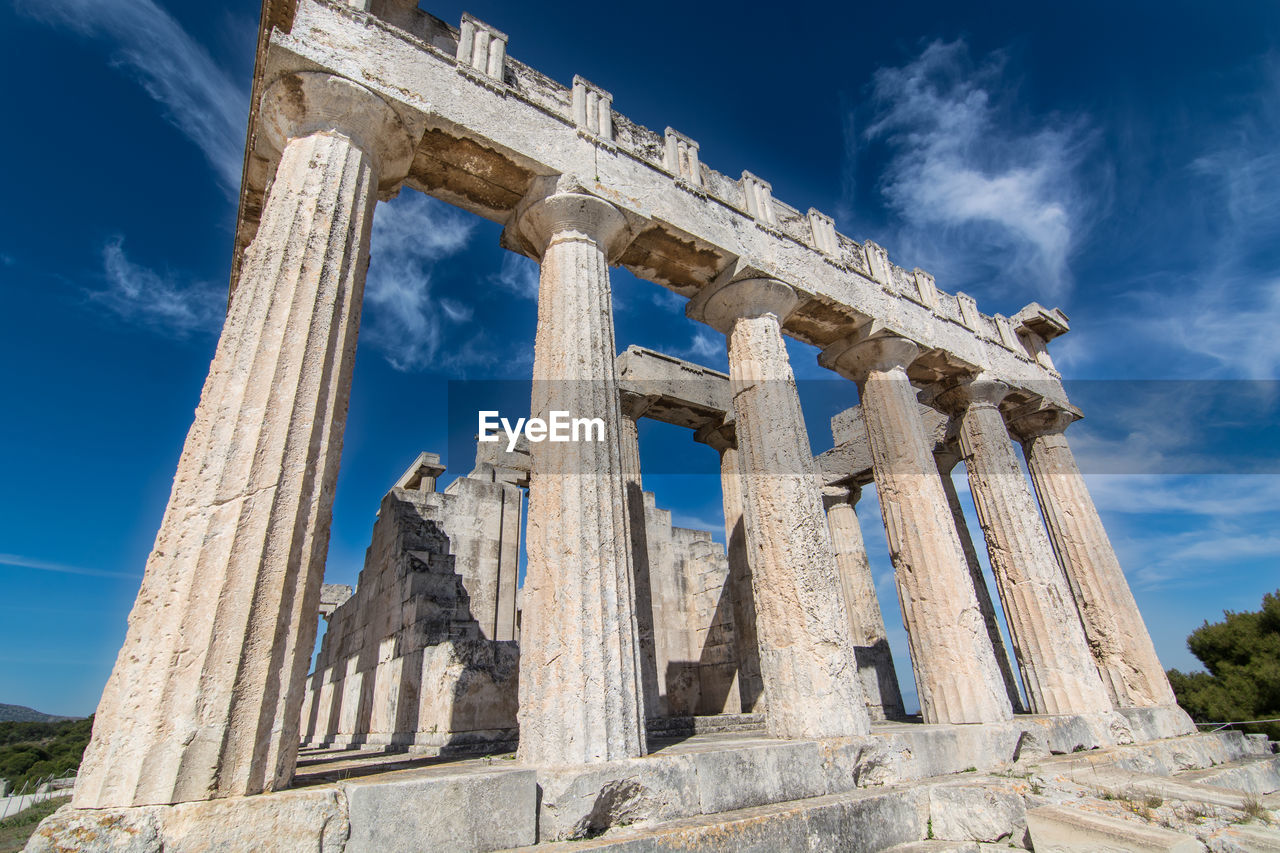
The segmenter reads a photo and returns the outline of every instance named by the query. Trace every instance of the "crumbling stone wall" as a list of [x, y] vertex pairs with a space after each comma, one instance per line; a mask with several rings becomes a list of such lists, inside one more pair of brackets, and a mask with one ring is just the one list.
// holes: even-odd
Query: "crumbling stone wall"
[[[415, 747], [432, 750], [509, 741], [514, 738], [518, 652], [514, 641], [489, 639], [475, 615], [465, 579], [479, 580], [478, 567], [488, 567], [494, 577], [499, 559], [485, 520], [501, 515], [511, 496], [501, 483], [465, 483], [452, 493], [393, 488], [383, 499], [356, 592], [333, 613], [310, 680], [302, 727], [304, 742], [319, 746], [377, 744]], [[495, 600], [482, 612], [496, 614]]]
[[[518, 592], [516, 588], [522, 498], [519, 471], [478, 461], [475, 470], [436, 493], [434, 476], [409, 473], [384, 497], [355, 593], [333, 611], [309, 680], [302, 721], [303, 742], [312, 746], [390, 745], [428, 750], [507, 746], [515, 737], [518, 657]], [[673, 527], [670, 512], [656, 507], [652, 493], [645, 493], [646, 534], [652, 588], [656, 676], [659, 686], [658, 707], [646, 709], [649, 718], [739, 713], [736, 648], [725, 550], [708, 532]]]
[[656, 507], [653, 493], [644, 493], [658, 691], [658, 708], [649, 710], [649, 717], [705, 715], [739, 712], [733, 610], [728, 588], [729, 565], [723, 546], [713, 541], [709, 532], [671, 526], [671, 513]]

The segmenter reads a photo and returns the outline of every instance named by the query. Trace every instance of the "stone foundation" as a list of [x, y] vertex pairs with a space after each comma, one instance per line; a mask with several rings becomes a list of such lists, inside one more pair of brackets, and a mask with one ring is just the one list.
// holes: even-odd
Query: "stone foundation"
[[757, 832], [764, 849], [793, 849], [791, 838], [812, 838], [824, 849], [879, 851], [928, 837], [1025, 845], [1025, 812], [1023, 800], [1033, 777], [1088, 781], [1119, 773], [1163, 776], [1196, 770], [1182, 788], [1224, 783], [1268, 795], [1280, 782], [1280, 767], [1269, 756], [1272, 745], [1233, 731], [1132, 743], [1150, 729], [1177, 728], [1179, 712], [1156, 710], [1136, 723], [1114, 714], [1091, 717], [1019, 717], [1009, 723], [981, 725], [876, 724], [871, 735], [838, 739], [783, 741], [745, 732], [700, 735], [684, 740], [657, 742], [651, 756], [577, 767], [525, 767], [506, 757], [439, 762], [343, 753], [314, 753], [300, 761], [300, 790], [192, 804], [100, 810], [63, 809], [43, 823], [27, 848], [30, 853], [59, 850], [71, 840], [76, 850], [185, 851], [258, 849], [261, 838], [274, 838], [272, 849], [333, 851], [494, 850], [603, 836], [598, 842], [574, 841], [574, 848], [736, 850]]

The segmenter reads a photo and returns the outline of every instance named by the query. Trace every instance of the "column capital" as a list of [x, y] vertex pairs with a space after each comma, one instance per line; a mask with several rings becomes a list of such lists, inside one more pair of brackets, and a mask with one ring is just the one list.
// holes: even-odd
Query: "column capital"
[[949, 414], [960, 415], [973, 406], [981, 405], [998, 407], [1001, 401], [1010, 393], [1011, 389], [1009, 385], [984, 373], [973, 375], [967, 375], [943, 387], [932, 399], [932, 405]]
[[713, 283], [700, 291], [686, 304], [686, 315], [690, 318], [707, 324], [727, 335], [737, 319], [759, 317], [769, 314], [775, 315], [781, 324], [800, 301], [799, 295], [790, 285], [768, 276], [756, 268], [744, 265], [735, 265]]
[[888, 372], [900, 369], [904, 371], [922, 353], [922, 347], [913, 341], [889, 331], [875, 329], [875, 324], [870, 324], [867, 328], [827, 346], [819, 356], [819, 364], [858, 382], [863, 382], [871, 372]]
[[416, 147], [415, 136], [399, 113], [378, 94], [364, 86], [342, 77], [322, 72], [295, 72], [279, 77], [268, 86], [262, 94], [258, 122], [258, 138], [272, 158], [278, 158], [290, 140], [320, 133], [339, 134], [347, 137], [374, 160], [380, 190], [384, 193], [395, 189], [408, 173]]
[[962, 454], [957, 441], [950, 441], [943, 448], [934, 450], [934, 457], [940, 473], [945, 476], [950, 474], [963, 458]]
[[1062, 408], [1041, 401], [1012, 413], [1008, 420], [1010, 432], [1022, 442], [1041, 436], [1059, 434], [1082, 416], [1078, 410]]
[[619, 398], [622, 415], [633, 421], [638, 421], [658, 398], [655, 396], [639, 394], [626, 389], [619, 389]]
[[694, 434], [694, 440], [707, 445], [722, 454], [727, 450], [736, 449], [737, 445], [736, 426], [736, 421], [731, 418], [719, 424], [708, 424], [696, 430]]
[[582, 182], [569, 174], [538, 179], [514, 211], [504, 234], [504, 245], [516, 244], [517, 248], [541, 260], [553, 240], [587, 240], [601, 247], [609, 263], [614, 263], [635, 236], [627, 215], [613, 204], [588, 192]]
[[860, 499], [862, 490], [861, 485], [851, 484], [839, 484], [835, 485], [825, 485], [822, 489], [823, 509], [829, 511], [832, 507], [846, 504], [855, 508]]

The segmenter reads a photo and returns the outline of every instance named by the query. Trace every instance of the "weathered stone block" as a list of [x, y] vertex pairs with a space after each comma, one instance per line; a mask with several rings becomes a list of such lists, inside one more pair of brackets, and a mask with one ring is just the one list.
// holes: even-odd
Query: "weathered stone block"
[[1242, 762], [1201, 771], [1194, 771], [1181, 776], [1185, 780], [1259, 795], [1268, 794], [1280, 790], [1280, 757], [1252, 758]]
[[1135, 740], [1139, 742], [1176, 737], [1195, 733], [1197, 730], [1194, 723], [1182, 708], [1175, 706], [1155, 706], [1138, 708], [1122, 708], [1117, 712], [1128, 720]]
[[822, 746], [829, 793], [839, 793], [861, 787], [885, 785], [901, 778], [901, 766], [910, 756], [910, 751], [901, 744], [882, 737], [870, 736], [861, 738], [823, 741]]
[[697, 787], [702, 813], [707, 814], [822, 795], [826, 793], [827, 777], [821, 772], [822, 760], [819, 744], [815, 742], [780, 742], [740, 747], [736, 749], [695, 753], [691, 756], [697, 771]]
[[65, 806], [41, 822], [25, 847], [25, 853], [61, 853], [68, 850], [76, 850], [85, 853], [158, 853], [161, 849], [158, 819], [150, 808], [96, 810], [78, 809]]
[[1192, 836], [1146, 825], [1136, 820], [1128, 820], [1091, 813], [1078, 809], [1056, 806], [1045, 806], [1027, 811], [1027, 819], [1034, 850], [1038, 853], [1134, 853], [1138, 851], [1159, 851], [1163, 853], [1199, 853], [1207, 848]]
[[486, 851], [530, 845], [536, 842], [536, 775], [533, 770], [514, 768], [493, 769], [484, 765], [465, 768], [409, 771], [341, 784], [348, 801], [351, 827], [346, 853], [394, 853], [398, 851]]
[[339, 792], [331, 787], [183, 804], [159, 812], [165, 853], [208, 853], [262, 849], [266, 846], [279, 851], [316, 851], [320, 853], [340, 853], [344, 850], [350, 829], [345, 804]]
[[338, 790], [330, 787], [162, 806], [93, 810], [63, 808], [41, 824], [25, 849], [34, 853], [62, 853], [69, 850], [103, 853], [212, 853], [269, 849], [286, 853], [342, 853], [350, 833], [345, 803]]
[[930, 825], [934, 837], [942, 840], [993, 842], [1008, 838], [1009, 843], [1025, 846], [1027, 840], [1026, 809], [1022, 797], [1010, 791], [999, 790], [990, 783], [986, 785], [946, 784], [932, 787], [929, 792]]
[[542, 841], [587, 838], [612, 828], [650, 821], [666, 821], [697, 814], [701, 811], [695, 763], [690, 756], [671, 755], [569, 768], [539, 770], [538, 777], [541, 796], [539, 810], [539, 837]]
[[889, 792], [845, 794], [763, 806], [716, 815], [682, 819], [651, 828], [624, 830], [597, 839], [553, 844], [538, 849], [551, 853], [608, 850], [618, 853], [656, 853], [660, 851], [698, 851], [702, 853], [772, 853], [796, 850], [837, 850], [852, 853], [878, 853], [921, 838], [926, 832], [922, 793], [900, 790]]

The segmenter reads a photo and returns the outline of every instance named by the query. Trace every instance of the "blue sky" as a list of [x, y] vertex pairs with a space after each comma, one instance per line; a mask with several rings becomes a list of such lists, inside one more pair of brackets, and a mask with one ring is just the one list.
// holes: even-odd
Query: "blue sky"
[[[1074, 329], [1051, 348], [1088, 418], [1069, 432], [1166, 666], [1193, 668], [1184, 635], [1224, 609], [1250, 609], [1280, 584], [1280, 463], [1277, 459], [1280, 357], [1280, 7], [1266, 3], [996, 4], [902, 3], [870, 9], [842, 3], [788, 10], [725, 3], [617, 5], [584, 13], [581, 5], [475, 2], [465, 8], [511, 35], [509, 54], [567, 84], [576, 72], [612, 91], [616, 110], [658, 131], [670, 125], [700, 141], [702, 160], [730, 176], [746, 168], [770, 181], [778, 199], [833, 214], [841, 232], [882, 243], [899, 264], [930, 269], [943, 289], [974, 294], [985, 312], [1011, 314], [1031, 300], [1064, 308]], [[0, 9], [0, 61], [5, 79], [4, 202], [0, 207], [0, 588], [0, 700], [71, 715], [92, 712], [116, 653], [214, 346], [225, 299], [258, 4], [184, 4], [154, 0], [8, 0]], [[409, 192], [379, 210], [329, 561], [328, 580], [355, 580], [380, 496], [421, 449], [446, 453], [449, 381], [527, 377], [535, 322], [536, 266], [497, 248], [499, 227]], [[682, 524], [722, 532], [714, 454], [674, 428], [644, 422], [641, 433], [646, 485]], [[615, 270], [616, 337], [724, 368], [723, 339], [684, 318], [679, 299]], [[831, 446], [825, 418], [857, 394], [817, 367], [813, 349], [791, 346], [815, 452]], [[859, 507], [901, 674], [910, 673], [874, 492]], [[426, 0], [424, 9], [455, 23], [464, 7]], [[470, 469], [467, 459], [449, 459], [451, 476]]]

